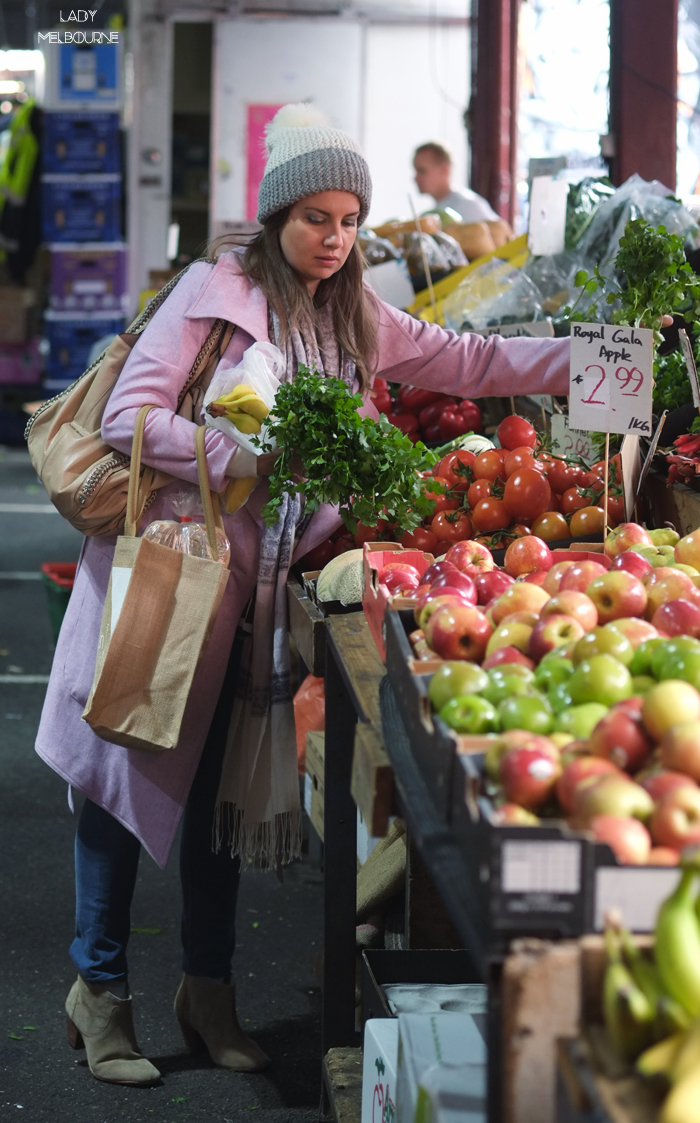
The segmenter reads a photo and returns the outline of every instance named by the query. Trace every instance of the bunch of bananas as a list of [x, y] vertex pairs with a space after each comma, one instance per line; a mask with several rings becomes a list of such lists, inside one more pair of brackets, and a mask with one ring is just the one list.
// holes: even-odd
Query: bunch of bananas
[[645, 1078], [664, 1079], [670, 1088], [659, 1117], [659, 1123], [700, 1123], [700, 899], [695, 891], [700, 870], [696, 854], [683, 871], [677, 888], [660, 908], [655, 931], [655, 962], [645, 957], [636, 946], [629, 933], [613, 920], [608, 922], [605, 935], [608, 963], [604, 980], [603, 1009], [609, 1035], [618, 1052], [628, 1061], [636, 1061], [636, 1071]]
[[261, 423], [269, 415], [269, 409], [255, 391], [248, 384], [240, 384], [228, 393], [209, 403], [206, 408], [206, 412], [211, 416], [217, 418], [224, 417], [244, 434], [258, 434], [261, 430]]

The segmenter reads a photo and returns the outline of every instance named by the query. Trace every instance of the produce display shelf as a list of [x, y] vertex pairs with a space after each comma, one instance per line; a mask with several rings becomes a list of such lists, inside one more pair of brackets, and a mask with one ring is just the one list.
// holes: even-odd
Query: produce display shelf
[[413, 658], [407, 635], [415, 626], [410, 612], [386, 613], [387, 677], [381, 693], [385, 745], [394, 770], [399, 800], [424, 858], [445, 896], [445, 902], [466, 945], [485, 965], [492, 956], [502, 954], [514, 937], [570, 938], [602, 929], [605, 908], [615, 905], [622, 909], [626, 924], [635, 931], [651, 931], [659, 903], [674, 889], [678, 876], [677, 868], [619, 866], [609, 846], [556, 820], [545, 821], [539, 826], [496, 825], [490, 819], [491, 802], [479, 792], [484, 753], [450, 730], [437, 715], [431, 714], [427, 692], [429, 676], [420, 675], [420, 664]]

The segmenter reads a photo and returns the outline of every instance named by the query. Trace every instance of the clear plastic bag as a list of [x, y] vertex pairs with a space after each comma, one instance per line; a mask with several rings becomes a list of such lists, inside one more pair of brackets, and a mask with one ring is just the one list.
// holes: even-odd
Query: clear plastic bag
[[221, 527], [216, 526], [216, 534], [218, 549], [218, 557], [214, 559], [209, 543], [205, 524], [195, 521], [197, 514], [203, 516], [199, 489], [183, 485], [171, 496], [171, 505], [180, 520], [157, 520], [148, 525], [143, 534], [142, 538], [196, 557], [218, 560], [227, 567], [230, 559], [230, 542]]
[[[252, 437], [243, 432], [225, 416], [213, 417], [207, 411], [207, 407], [239, 386], [249, 387], [262, 401], [268, 410], [272, 409], [277, 391], [285, 373], [285, 361], [281, 351], [270, 342], [259, 342], [252, 345], [244, 354], [238, 366], [217, 369], [205, 394], [202, 411], [202, 418], [208, 427], [218, 429], [242, 447], [259, 456], [263, 450], [253, 441]], [[267, 427], [263, 421], [260, 432], [255, 438], [261, 441], [265, 439]]]
[[473, 270], [445, 300], [443, 306], [446, 326], [458, 332], [478, 330], [497, 325], [542, 320], [544, 316], [539, 289], [523, 271], [512, 267], [507, 261], [495, 258]]

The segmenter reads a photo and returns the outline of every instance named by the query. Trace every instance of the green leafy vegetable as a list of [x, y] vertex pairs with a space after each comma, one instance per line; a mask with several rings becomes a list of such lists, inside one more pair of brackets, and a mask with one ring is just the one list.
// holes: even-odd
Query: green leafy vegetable
[[[692, 391], [687, 369], [683, 355], [680, 351], [675, 351], [668, 354], [655, 357], [654, 368], [654, 385], [653, 402], [654, 410], [659, 413], [666, 409], [671, 410], [692, 403]], [[695, 349], [696, 357], [696, 363], [700, 361], [700, 350], [696, 341]]]
[[[432, 510], [432, 479], [423, 479], [417, 474], [433, 465], [437, 459], [420, 441], [415, 444], [381, 414], [377, 422], [359, 415], [357, 410], [363, 403], [360, 395], [351, 395], [341, 380], [320, 376], [301, 365], [294, 382], [282, 384], [277, 393], [262, 451], [272, 451], [274, 441], [281, 451], [269, 480], [271, 498], [262, 511], [268, 527], [277, 522], [284, 492], [304, 496], [307, 512], [314, 512], [324, 503], [338, 504], [343, 522], [354, 533], [358, 523], [373, 527], [381, 516], [401, 530], [414, 530]], [[305, 479], [300, 481], [293, 478], [293, 460], [296, 456], [301, 460]]]

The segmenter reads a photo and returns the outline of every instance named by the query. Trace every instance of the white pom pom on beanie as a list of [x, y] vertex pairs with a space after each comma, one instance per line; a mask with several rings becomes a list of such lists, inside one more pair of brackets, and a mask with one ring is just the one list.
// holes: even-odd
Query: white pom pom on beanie
[[267, 163], [259, 192], [257, 221], [264, 223], [271, 215], [310, 195], [330, 190], [338, 190], [356, 194], [360, 203], [359, 225], [366, 219], [371, 203], [371, 180], [368, 166], [357, 143], [340, 129], [331, 126], [324, 114], [311, 104], [300, 103], [283, 106], [266, 128]]

